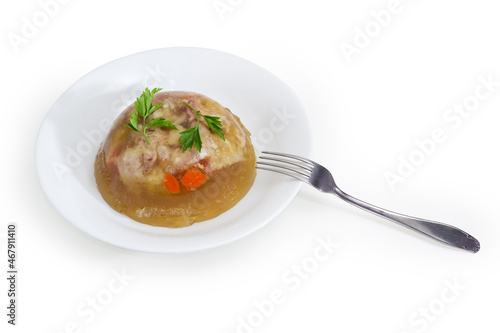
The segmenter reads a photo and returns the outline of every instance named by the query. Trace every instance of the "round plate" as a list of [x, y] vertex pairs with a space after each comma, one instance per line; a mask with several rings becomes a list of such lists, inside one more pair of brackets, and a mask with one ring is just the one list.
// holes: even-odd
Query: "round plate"
[[300, 182], [274, 173], [258, 170], [255, 182], [248, 194], [234, 207], [216, 218], [183, 228], [172, 229], [141, 224], [111, 209], [102, 198], [97, 188], [93, 172], [96, 153], [113, 120], [142, 93], [145, 87], [198, 92], [214, 99], [240, 117], [243, 123], [252, 134], [252, 139], [257, 155], [263, 150], [278, 151], [309, 157], [312, 147], [310, 125], [302, 103], [290, 88], [271, 73], [248, 61], [220, 51], [198, 48], [162, 48], [143, 52], [124, 57], [103, 65], [83, 77], [66, 90], [58, 99], [47, 114], [39, 130], [36, 148], [36, 168], [41, 185], [52, 204], [67, 220], [86, 233], [105, 242], [128, 249], [159, 253], [174, 253], [194, 251], [214, 247], [233, 241], [251, 233], [263, 226], [276, 216], [293, 198], [300, 187]]

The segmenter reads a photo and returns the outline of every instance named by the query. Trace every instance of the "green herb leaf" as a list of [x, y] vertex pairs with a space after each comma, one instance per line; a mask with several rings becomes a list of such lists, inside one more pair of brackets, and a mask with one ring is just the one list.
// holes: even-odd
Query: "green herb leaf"
[[148, 110], [146, 111], [145, 118], [146, 118], [155, 111], [163, 106], [163, 104], [157, 104], [153, 106]]
[[218, 135], [225, 141], [225, 138], [223, 132], [222, 124], [220, 120], [220, 117], [202, 115], [202, 116], [211, 130]]
[[[153, 126], [162, 127], [166, 127], [170, 128], [177, 129], [171, 122], [162, 117], [158, 118], [154, 118], [150, 120], [148, 124], [146, 124], [146, 118], [150, 115], [155, 111], [164, 105], [159, 103], [153, 106], [152, 103], [154, 94], [162, 90], [162, 88], [155, 88], [151, 91], [146, 87], [144, 91], [136, 100], [134, 105], [137, 112], [132, 114], [130, 118], [130, 122], [125, 126], [135, 131], [142, 133], [147, 143], [150, 144], [146, 134], [146, 129]], [[139, 115], [142, 119], [142, 131], [139, 130]]]
[[135, 131], [140, 132], [137, 128], [136, 128], [130, 123], [125, 126], [126, 127], [127, 127]]
[[183, 151], [182, 149], [183, 154], [187, 149], [192, 148], [194, 144], [196, 148], [196, 149], [201, 152], [202, 144], [198, 125], [194, 127], [180, 132], [180, 137], [179, 141], [182, 145]]
[[210, 129], [225, 141], [225, 138], [223, 132], [222, 124], [219, 117], [202, 115], [200, 111], [197, 110], [187, 102], [184, 101], [182, 102], [195, 112], [197, 117], [197, 125], [180, 133], [182, 137], [178, 140], [182, 144], [183, 152], [192, 147], [194, 143], [197, 150], [201, 152], [202, 144], [201, 137], [199, 131], [199, 127], [200, 115], [205, 121]]
[[145, 109], [146, 109], [145, 105], [145, 101], [144, 97], [145, 91], [141, 96], [137, 98], [135, 104], [135, 108], [139, 116], [144, 117]]
[[162, 117], [158, 118], [155, 118], [151, 119], [147, 125], [147, 127], [157, 126], [158, 127], [166, 127], [174, 129], [177, 129], [177, 127], [170, 121]]
[[135, 113], [131, 115], [130, 120], [130, 127], [136, 131], [138, 131], [138, 115], [139, 114]]

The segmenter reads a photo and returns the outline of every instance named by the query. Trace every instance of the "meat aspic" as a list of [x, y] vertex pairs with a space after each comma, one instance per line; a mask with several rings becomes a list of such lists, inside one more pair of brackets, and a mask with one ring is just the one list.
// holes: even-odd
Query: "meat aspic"
[[[98, 152], [95, 163], [95, 176], [98, 188], [104, 199], [113, 209], [128, 216], [137, 221], [155, 226], [170, 227], [182, 227], [213, 218], [228, 210], [244, 197], [252, 185], [255, 178], [255, 153], [251, 141], [250, 134], [235, 114], [215, 101], [201, 94], [190, 92], [171, 91], [169, 92], [156, 92], [152, 97], [152, 105], [161, 104], [154, 112], [143, 121], [140, 117], [135, 130], [128, 124], [133, 114], [137, 112], [137, 105], [131, 105], [121, 113], [114, 123]], [[186, 147], [187, 142], [180, 142], [183, 131], [195, 128], [203, 145], [199, 151], [195, 141], [191, 147]], [[214, 132], [205, 119], [199, 115], [218, 117], [222, 127], [223, 137]], [[163, 118], [170, 121], [173, 126], [167, 127], [147, 125], [154, 118]], [[146, 131], [142, 125], [146, 124]]]

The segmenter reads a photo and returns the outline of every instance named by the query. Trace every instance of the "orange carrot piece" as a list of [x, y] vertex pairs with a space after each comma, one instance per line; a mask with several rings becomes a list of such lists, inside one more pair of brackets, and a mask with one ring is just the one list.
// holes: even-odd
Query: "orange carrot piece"
[[197, 187], [201, 185], [205, 180], [208, 177], [197, 169], [190, 169], [181, 177], [180, 182], [184, 185], [188, 187]]
[[178, 180], [171, 174], [169, 173], [167, 173], [164, 178], [164, 185], [167, 190], [173, 193], [178, 193], [180, 192], [180, 188]]

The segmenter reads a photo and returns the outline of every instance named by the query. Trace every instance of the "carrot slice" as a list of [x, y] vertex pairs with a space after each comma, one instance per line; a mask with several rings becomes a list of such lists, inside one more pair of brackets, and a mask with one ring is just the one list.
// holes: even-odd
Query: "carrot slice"
[[208, 177], [197, 169], [190, 169], [181, 177], [180, 182], [184, 185], [188, 187], [197, 187], [201, 185], [205, 180]]
[[169, 173], [167, 173], [164, 178], [164, 185], [167, 190], [173, 193], [178, 193], [180, 192], [180, 188], [178, 180], [171, 174]]

